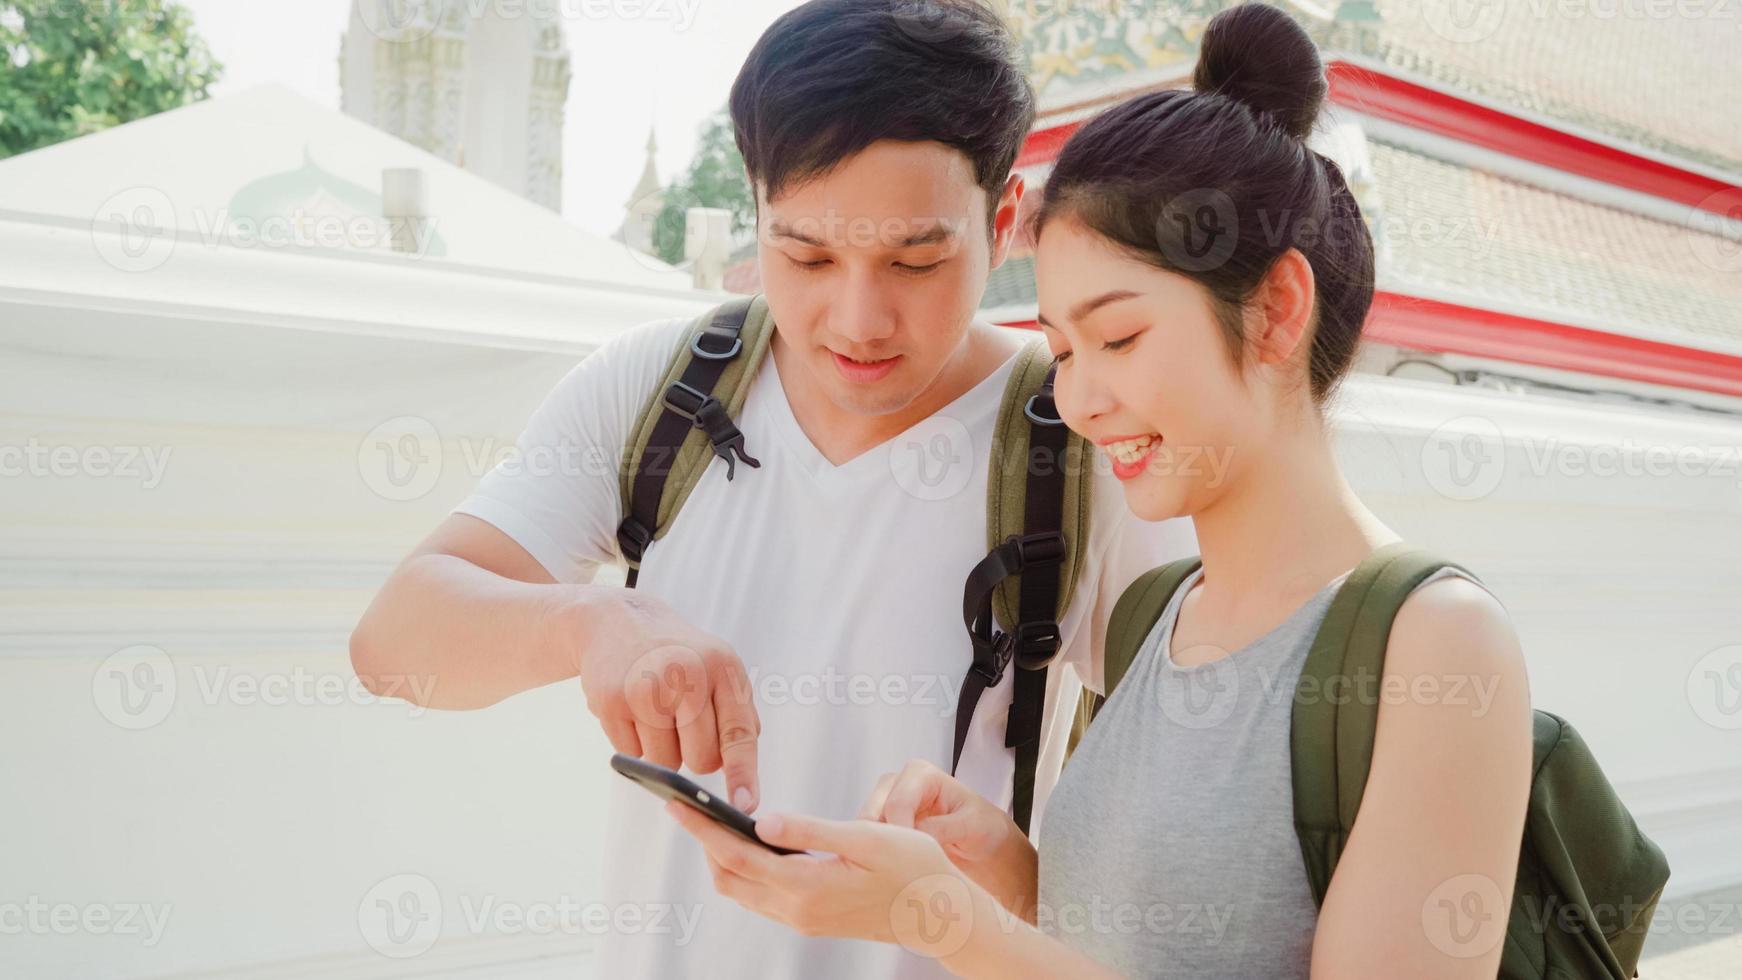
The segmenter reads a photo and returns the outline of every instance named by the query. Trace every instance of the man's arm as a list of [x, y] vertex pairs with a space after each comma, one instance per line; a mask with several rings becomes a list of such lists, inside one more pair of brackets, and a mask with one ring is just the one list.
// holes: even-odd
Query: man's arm
[[587, 569], [617, 557], [616, 522], [622, 509], [617, 468], [638, 411], [687, 333], [688, 321], [674, 318], [625, 331], [580, 363], [547, 395], [516, 441], [517, 458], [497, 465], [466, 500], [397, 567], [351, 635], [352, 665], [365, 684], [379, 695], [412, 697], [430, 707], [478, 709], [523, 691], [579, 676], [588, 704], [616, 749], [673, 768], [683, 765], [701, 774], [725, 767], [729, 795], [748, 812], [757, 796], [755, 745], [759, 727], [744, 667], [727, 643], [686, 623], [658, 598], [635, 589], [586, 583]]
[[352, 633], [349, 643], [353, 667], [364, 685], [377, 695], [416, 693], [425, 707], [462, 709], [486, 707], [516, 693], [578, 676], [586, 638], [595, 635], [612, 599], [603, 586], [559, 584], [522, 546], [486, 521], [456, 513], [439, 525], [393, 572]]
[[672, 768], [683, 765], [700, 774], [724, 768], [730, 799], [747, 812], [754, 809], [758, 796], [755, 744], [760, 728], [743, 664], [728, 644], [687, 624], [660, 600], [619, 586], [559, 583], [518, 543], [485, 521], [458, 513], [443, 522], [392, 574], [351, 635], [352, 668], [371, 691], [384, 696], [421, 697], [419, 703], [436, 708], [479, 708], [532, 688], [580, 676], [587, 701], [616, 750]]

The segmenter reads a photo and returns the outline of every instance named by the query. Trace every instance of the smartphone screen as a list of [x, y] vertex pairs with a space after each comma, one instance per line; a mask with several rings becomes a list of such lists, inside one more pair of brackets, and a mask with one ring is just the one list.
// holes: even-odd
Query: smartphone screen
[[761, 840], [755, 833], [753, 819], [715, 794], [701, 787], [686, 777], [670, 769], [618, 752], [611, 759], [611, 768], [662, 798], [680, 800], [744, 839], [780, 854], [796, 854], [805, 852], [776, 847]]

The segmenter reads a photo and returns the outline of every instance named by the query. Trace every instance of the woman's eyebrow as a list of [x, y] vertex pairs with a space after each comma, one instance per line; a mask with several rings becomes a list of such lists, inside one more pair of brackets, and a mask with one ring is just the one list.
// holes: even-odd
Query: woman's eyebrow
[[[1142, 294], [1129, 290], [1115, 289], [1081, 302], [1068, 311], [1067, 320], [1073, 322], [1080, 321], [1100, 308], [1109, 304], [1139, 297]], [[1053, 329], [1054, 325], [1042, 315], [1037, 313], [1037, 323]]]

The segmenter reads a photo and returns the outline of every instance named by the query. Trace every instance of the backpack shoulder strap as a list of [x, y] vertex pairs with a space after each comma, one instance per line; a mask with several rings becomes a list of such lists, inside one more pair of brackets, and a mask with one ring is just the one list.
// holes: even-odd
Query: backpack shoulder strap
[[1006, 746], [1014, 749], [1012, 819], [1026, 832], [1029, 827], [1044, 715], [1048, 668], [1063, 644], [1060, 623], [1074, 595], [1088, 539], [1093, 475], [1084, 441], [1065, 426], [1052, 400], [1052, 362], [1042, 341], [1032, 340], [1019, 351], [1004, 390], [990, 450], [987, 514], [988, 555], [970, 572], [964, 590], [964, 620], [975, 656], [958, 698], [952, 769], [958, 764], [974, 710], [983, 691], [998, 684], [1011, 660], [1017, 663], [1006, 727]]
[[[1044, 340], [1033, 340], [1022, 349], [1004, 391], [994, 432], [988, 486], [987, 549], [996, 549], [1012, 538], [1057, 531], [1063, 535], [1062, 559], [1056, 566], [1044, 566], [1031, 578], [1019, 572], [1002, 580], [992, 594], [997, 621], [1017, 625], [1035, 618], [1023, 608], [1025, 594], [1049, 600], [1031, 611], [1051, 613], [1043, 618], [1062, 619], [1074, 593], [1088, 539], [1093, 491], [1093, 458], [1084, 439], [1064, 426], [1053, 402], [1053, 368]], [[1045, 580], [1052, 588], [1025, 590], [1025, 583]]]
[[1291, 759], [1296, 829], [1315, 901], [1321, 904], [1359, 808], [1372, 759], [1386, 649], [1394, 617], [1415, 588], [1439, 570], [1451, 566], [1474, 578], [1465, 568], [1399, 541], [1375, 550], [1354, 569], [1339, 588], [1314, 639], [1302, 669], [1291, 716]]
[[745, 450], [743, 437], [733, 420], [741, 411], [753, 377], [769, 347], [775, 329], [764, 298], [757, 296], [731, 300], [697, 318], [669, 365], [663, 379], [641, 411], [628, 442], [620, 483], [624, 512], [617, 538], [629, 567], [628, 586], [634, 587], [646, 548], [663, 535], [715, 455], [727, 461], [729, 480], [735, 478], [736, 462], [760, 466]]
[[1202, 566], [1200, 558], [1192, 557], [1174, 561], [1144, 573], [1127, 586], [1116, 603], [1106, 629], [1103, 647], [1103, 694], [1097, 694], [1085, 687], [1081, 693], [1067, 751], [1074, 751], [1096, 715], [1128, 670], [1147, 637], [1186, 578]]
[[1104, 697], [1109, 697], [1128, 670], [1148, 636], [1183, 582], [1201, 567], [1201, 559], [1193, 557], [1177, 560], [1152, 570], [1139, 577], [1121, 595], [1111, 615], [1107, 629], [1104, 650]]

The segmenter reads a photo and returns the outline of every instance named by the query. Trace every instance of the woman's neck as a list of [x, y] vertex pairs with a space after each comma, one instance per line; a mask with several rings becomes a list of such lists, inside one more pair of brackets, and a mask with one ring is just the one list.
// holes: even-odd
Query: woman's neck
[[1359, 501], [1339, 471], [1325, 426], [1315, 419], [1300, 423], [1299, 431], [1280, 437], [1246, 466], [1234, 468], [1233, 482], [1212, 505], [1192, 516], [1204, 566], [1201, 608], [1215, 621], [1279, 604], [1292, 607], [1356, 564], [1376, 547], [1397, 537]]

